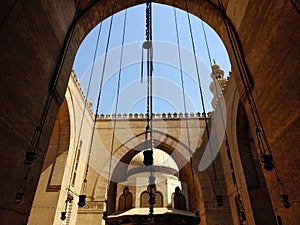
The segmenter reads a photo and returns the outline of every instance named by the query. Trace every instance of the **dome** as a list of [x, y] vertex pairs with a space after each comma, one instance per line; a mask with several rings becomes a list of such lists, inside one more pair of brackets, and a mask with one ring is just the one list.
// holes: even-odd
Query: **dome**
[[[166, 167], [179, 171], [177, 164], [171, 156], [165, 152], [159, 149], [155, 148], [153, 148], [153, 166], [161, 166]], [[133, 157], [129, 165], [128, 170], [130, 170], [139, 167], [144, 167], [145, 165], [143, 164], [144, 156], [142, 151]]]
[[212, 70], [211, 77], [213, 78], [220, 79], [224, 77], [224, 72], [221, 68], [220, 70], [220, 66], [218, 64], [214, 64], [213, 66], [212, 64]]
[[212, 70], [216, 70], [220, 69], [220, 66], [217, 64], [213, 64], [212, 66]]

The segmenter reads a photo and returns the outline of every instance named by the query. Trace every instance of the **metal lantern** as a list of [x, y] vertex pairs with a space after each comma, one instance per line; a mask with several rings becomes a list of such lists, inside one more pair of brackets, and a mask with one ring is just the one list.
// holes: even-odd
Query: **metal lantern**
[[66, 212], [64, 211], [65, 212], [61, 212], [61, 218], [60, 218], [63, 222], [66, 218]]
[[36, 158], [37, 154], [36, 153], [31, 151], [27, 151], [25, 156], [25, 160], [23, 161], [24, 165], [31, 166]]
[[244, 211], [240, 211], [242, 212], [239, 212], [241, 220], [244, 221], [246, 221], [246, 215]]
[[14, 202], [17, 204], [21, 204], [23, 201], [23, 199], [24, 193], [23, 193], [19, 192], [21, 193], [16, 193], [15, 200]]
[[145, 150], [143, 153], [144, 157], [144, 162], [143, 160], [144, 165], [148, 166], [153, 165], [153, 151], [149, 150]]
[[224, 203], [223, 202], [223, 196], [221, 195], [216, 195], [217, 205], [218, 207], [222, 207]]
[[264, 165], [264, 167], [267, 171], [271, 171], [274, 167], [273, 159], [272, 155], [263, 154], [261, 157], [261, 159]]
[[282, 204], [283, 207], [288, 208], [291, 206], [291, 205], [288, 198], [290, 197], [286, 194], [281, 194], [280, 196]]
[[85, 203], [86, 195], [79, 195], [79, 199], [78, 206], [80, 207], [84, 207], [85, 205]]

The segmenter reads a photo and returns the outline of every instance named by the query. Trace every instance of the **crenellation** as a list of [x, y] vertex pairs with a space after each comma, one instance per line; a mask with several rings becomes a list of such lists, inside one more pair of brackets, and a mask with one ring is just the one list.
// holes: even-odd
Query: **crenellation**
[[87, 111], [91, 114], [89, 115], [94, 115], [93, 111], [92, 110], [92, 106], [93, 104], [91, 100], [87, 100], [87, 97], [86, 97], [84, 92], [81, 86], [77, 76], [74, 71], [75, 70], [72, 70], [70, 76], [74, 82], [75, 86], [76, 84], [77, 89], [80, 94], [81, 98], [82, 98], [86, 105], [84, 106], [89, 110]]
[[[180, 112], [178, 113], [174, 112], [176, 113], [165, 113], [159, 114], [161, 113], [152, 114], [152, 119], [174, 119], [191, 118], [191, 119], [195, 118], [199, 118], [210, 117], [212, 116], [212, 112], [205, 113], [195, 112], [197, 113], [192, 112], [188, 113], [189, 112], [184, 113]], [[101, 120], [120, 119], [140, 119], [142, 120], [147, 118], [147, 114], [139, 113], [141, 114], [136, 113], [132, 113], [126, 114], [127, 113], [121, 114], [122, 113], [114, 114], [108, 114], [104, 115], [103, 113], [97, 116], [97, 118]]]

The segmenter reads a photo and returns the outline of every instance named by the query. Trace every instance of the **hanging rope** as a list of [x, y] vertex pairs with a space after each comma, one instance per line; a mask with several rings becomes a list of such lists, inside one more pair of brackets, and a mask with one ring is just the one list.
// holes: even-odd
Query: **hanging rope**
[[92, 149], [92, 145], [95, 132], [95, 130], [98, 114], [101, 97], [103, 84], [107, 59], [107, 58], [109, 47], [111, 33], [113, 20], [114, 16], [114, 12], [116, 5], [116, 0], [115, 0], [113, 6], [111, 15], [110, 22], [107, 40], [105, 53], [104, 60], [101, 77], [100, 79], [99, 92], [97, 100], [96, 111], [94, 119], [92, 131], [89, 148], [87, 162], [86, 170], [85, 171], [83, 184], [82, 189], [82, 199], [79, 199], [79, 203], [78, 204], [81, 202], [84, 203], [84, 204], [80, 204], [84, 206], [85, 203], [85, 199], [86, 195], [84, 194], [86, 187], [87, 181], [87, 177], [89, 169], [90, 160]]
[[188, 115], [187, 112], [186, 99], [184, 81], [183, 76], [182, 61], [180, 47], [180, 41], [178, 28], [178, 24], [177, 13], [175, 5], [175, 1], [173, 0], [173, 5], [174, 17], [176, 33], [177, 46], [179, 62], [180, 71], [180, 75], [182, 92], [184, 109], [185, 121], [187, 134], [189, 153], [190, 151], [190, 162], [192, 174], [193, 190], [194, 199], [194, 203], [195, 205], [197, 201], [197, 197], [195, 187], [194, 175], [193, 158], [193, 154], [191, 148], [190, 140], [189, 127], [187, 116]]
[[[97, 53], [98, 53], [99, 41], [102, 28], [102, 22], [98, 27], [95, 49], [93, 57], [92, 65], [88, 83], [86, 97], [84, 102], [84, 106], [79, 128], [77, 141], [76, 145], [75, 150], [72, 155], [72, 159], [73, 158], [69, 182], [67, 192], [67, 197], [65, 203], [65, 208], [64, 212], [61, 212], [61, 220], [65, 220], [66, 218], [67, 207], [69, 198], [69, 194], [70, 192], [73, 194], [78, 195], [72, 191], [71, 190], [72, 179], [73, 179], [77, 155], [78, 154], [80, 154], [79, 150], [81, 147], [81, 135], [84, 118], [88, 102], [90, 91], [91, 81], [94, 74], [94, 69]], [[103, 18], [105, 9], [103, 12], [101, 16], [101, 18]], [[106, 4], [105, 3], [104, 9], [106, 8]]]
[[205, 29], [204, 23], [202, 19], [203, 18], [202, 13], [200, 8], [200, 4], [198, 0], [197, 0], [197, 4], [200, 17], [201, 25], [205, 41], [207, 53], [209, 60], [210, 66], [212, 69], [212, 61], [210, 51], [207, 37]]
[[[87, 90], [86, 98], [85, 99], [83, 111], [80, 124], [77, 141], [76, 148], [74, 149], [78, 149], [79, 148], [80, 140], [82, 129], [83, 123], [88, 101], [90, 91], [91, 81], [94, 74], [94, 68], [97, 55], [98, 51], [99, 43], [100, 36], [102, 28], [102, 23], [99, 24], [98, 29], [97, 35], [95, 49], [93, 57], [92, 65], [88, 83]], [[70, 179], [68, 190], [70, 189], [70, 187], [73, 171], [74, 171], [75, 161], [73, 161], [72, 169]], [[107, 4], [105, 4], [103, 12], [105, 11], [106, 5]], [[101, 18], [103, 18], [104, 14], [105, 13], [102, 13]], [[71, 157], [74, 158], [75, 160], [75, 157]]]
[[122, 39], [121, 48], [120, 59], [118, 75], [117, 90], [117, 95], [116, 99], [115, 110], [114, 112], [115, 116], [113, 126], [113, 131], [112, 136], [111, 147], [109, 163], [109, 169], [107, 187], [107, 193], [106, 195], [108, 199], [109, 193], [109, 186], [111, 174], [112, 158], [114, 151], [115, 137], [115, 133], [117, 121], [117, 116], [119, 99], [120, 91], [121, 78], [122, 70], [123, 59], [124, 47], [126, 30], [127, 16], [127, 8], [126, 8], [124, 16], [123, 28]]
[[152, 39], [152, 6], [151, 2], [153, 1], [150, 0], [146, 0], [146, 39], [147, 41], [151, 41]]
[[[256, 130], [256, 135], [258, 139], [260, 150], [263, 154], [261, 156], [261, 160], [264, 164], [265, 169], [271, 171], [275, 167], [270, 147], [263, 127], [261, 119], [259, 115], [251, 89], [251, 85], [248, 78], [245, 74], [247, 74], [247, 71], [245, 67], [243, 57], [238, 49], [238, 44], [235, 38], [233, 30], [229, 23], [225, 13], [225, 9], [221, 0], [218, 0], [219, 6], [221, 9], [222, 15], [226, 30], [233, 52], [237, 65], [242, 83], [243, 84], [247, 99], [249, 104], [252, 117], [257, 127]], [[275, 176], [278, 176], [277, 171]]]
[[[153, 109], [152, 86], [153, 64], [153, 57], [152, 34], [152, 10], [151, 1], [147, 0], [146, 3], [146, 12], [145, 10], [146, 18], [146, 24], [145, 39], [146, 39], [142, 46], [142, 61], [141, 70], [142, 68], [141, 79], [143, 76], [143, 51], [145, 50], [147, 54], [147, 113], [146, 111], [147, 117], [147, 124], [145, 134], [145, 151], [143, 152], [144, 158], [144, 159], [143, 163], [147, 166], [149, 166], [153, 164], [153, 140], [152, 125]], [[149, 134], [149, 141], [148, 139], [148, 132]]]
[[[142, 46], [142, 55], [145, 48], [147, 55], [147, 124], [145, 134], [145, 149], [143, 152], [144, 158], [143, 162], [145, 166], [150, 166], [149, 185], [150, 190], [149, 191], [149, 214], [153, 220], [154, 204], [156, 203], [155, 196], [155, 188], [156, 190], [155, 181], [155, 177], [153, 173], [152, 167], [153, 163], [153, 109], [153, 93], [152, 86], [153, 64], [153, 57], [152, 34], [152, 7], [151, 0], [146, 0], [146, 29], [145, 33], [146, 39]], [[151, 135], [148, 141], [148, 133]], [[143, 54], [142, 56], [142, 67], [143, 65]], [[143, 70], [142, 73], [143, 76]]]
[[[225, 124], [225, 121], [222, 107], [221, 106], [219, 107], [221, 116], [222, 128], [224, 129], [225, 137], [225, 146], [226, 144], [228, 158], [231, 163], [232, 159], [228, 136]], [[246, 217], [244, 207], [242, 202], [240, 198], [240, 193], [237, 182], [234, 182], [234, 184], [236, 191], [235, 191], [238, 195], [237, 197], [239, 202], [240, 210], [240, 222], [246, 220]], [[201, 20], [202, 28], [206, 46], [207, 54], [209, 58], [211, 68], [211, 70], [213, 66], [212, 64], [211, 55], [209, 47], [208, 40], [206, 33], [204, 24], [203, 20]], [[222, 90], [218, 91], [218, 83], [217, 78], [213, 76], [212, 78], [217, 95], [217, 102], [220, 102], [220, 99], [219, 92]], [[235, 169], [232, 163], [230, 166], [232, 170], [234, 178], [234, 180], [237, 180], [236, 175]], [[198, 9], [201, 19], [202, 17], [202, 13], [199, 4], [198, 0], [197, 0], [198, 5]]]
[[207, 137], [211, 155], [213, 171], [214, 176], [214, 180], [216, 183], [220, 194], [216, 193], [214, 189], [214, 191], [217, 198], [222, 196], [222, 190], [219, 183], [217, 176], [214, 159], [213, 155], [212, 148], [210, 141], [210, 135], [207, 117], [204, 102], [204, 100], [202, 88], [200, 76], [199, 69], [198, 65], [196, 52], [194, 39], [192, 29], [191, 21], [189, 13], [189, 7], [187, 1], [188, 0], [185, 0], [187, 11], [187, 15], [189, 27], [190, 34], [192, 45], [193, 52], [196, 69], [197, 76], [198, 80], [198, 86], [199, 88], [201, 101], [203, 112]]
[[[39, 119], [38, 124], [34, 132], [29, 145], [25, 154], [25, 158], [23, 162], [24, 165], [27, 166], [26, 174], [25, 174], [23, 186], [21, 192], [16, 193], [15, 202], [18, 204], [22, 202], [23, 197], [27, 183], [27, 179], [31, 168], [33, 164], [37, 158], [39, 152], [40, 152], [44, 158], [46, 151], [40, 151], [41, 150], [39, 146], [41, 136], [47, 117], [53, 98], [54, 98], [57, 85], [62, 67], [65, 60], [66, 54], [69, 48], [70, 44], [74, 31], [74, 26], [67, 35], [66, 43], [64, 44], [60, 62], [57, 68], [57, 72], [56, 72], [53, 80], [49, 88], [49, 93], [46, 100], [41, 117]], [[80, 0], [77, 5], [73, 19], [72, 23], [73, 25], [78, 18], [82, 3], [82, 0]], [[12, 10], [15, 5], [17, 1], [15, 1], [11, 9]]]

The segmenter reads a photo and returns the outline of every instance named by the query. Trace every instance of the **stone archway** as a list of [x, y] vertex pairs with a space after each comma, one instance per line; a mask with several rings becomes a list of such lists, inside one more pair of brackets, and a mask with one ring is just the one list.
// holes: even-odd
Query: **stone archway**
[[[83, 2], [81, 13], [84, 17], [75, 24], [77, 35], [71, 38], [70, 46], [68, 39], [77, 1], [41, 1], [28, 4], [21, 1], [1, 3], [1, 8], [4, 12], [1, 17], [1, 63], [2, 72], [0, 93], [1, 97], [1, 140], [3, 151], [1, 151], [1, 196], [2, 201], [1, 210], [1, 221], [6, 222], [24, 223], [29, 213], [38, 179], [44, 161], [40, 157], [31, 171], [27, 194], [22, 209], [14, 204], [13, 200], [23, 175], [23, 167], [22, 162], [29, 143], [40, 118], [53, 80], [59, 74], [60, 79], [55, 91], [55, 97], [51, 103], [40, 143], [40, 147], [45, 150], [48, 146], [58, 109], [62, 102], [75, 53], [80, 43], [89, 30], [98, 23], [94, 19], [93, 2], [87, 0]], [[300, 17], [296, 8], [300, 6], [289, 1], [283, 1], [277, 4], [270, 2], [261, 3], [255, 0], [250, 0], [240, 4], [233, 0], [224, 1], [226, 12], [237, 32], [246, 61], [252, 76], [255, 88], [253, 92], [274, 157], [280, 168], [280, 174], [292, 198], [292, 209], [294, 215], [299, 214], [299, 181], [299, 156], [297, 147], [299, 142], [299, 78], [295, 75], [300, 69], [298, 58], [300, 34], [295, 26]], [[228, 41], [225, 34], [224, 26], [219, 26], [221, 22], [220, 12], [213, 5], [216, 1], [204, 0], [206, 1], [191, 1], [190, 4], [203, 4], [203, 19], [217, 31], [227, 47], [233, 66], [233, 75], [237, 83], [239, 92], [243, 96], [243, 89]], [[60, 74], [58, 68], [62, 58], [65, 58]], [[143, 1], [129, 1], [128, 7]], [[171, 1], [156, 1], [163, 3], [172, 5]], [[65, 46], [69, 46], [68, 52], [64, 53]], [[251, 111], [246, 106], [246, 111], [249, 116]], [[178, 7], [184, 9], [179, 3]], [[253, 128], [251, 120], [249, 125]], [[118, 10], [123, 9], [120, 5]], [[284, 162], [279, 159], [285, 158]], [[100, 5], [105, 2], [101, 0]], [[291, 214], [290, 218], [295, 219]], [[196, 6], [191, 9], [196, 10]]]
[[[190, 211], [194, 212], [195, 210], [199, 210], [201, 206], [201, 202], [203, 202], [201, 198], [202, 194], [200, 180], [199, 182], [198, 177], [195, 177], [193, 182], [192, 173], [192, 169], [190, 163], [187, 161], [183, 167], [181, 167], [183, 164], [182, 160], [184, 157], [177, 152], [175, 157], [173, 153], [175, 148], [176, 147], [168, 145], [164, 143], [162, 143], [156, 147], [162, 150], [169, 154], [180, 168], [179, 173], [180, 174], [179, 179], [184, 182], [188, 185], [189, 205]], [[127, 168], [130, 162], [135, 155], [140, 152], [135, 150], [130, 150], [122, 157], [120, 161], [116, 166], [112, 174], [112, 181], [110, 182], [109, 189], [108, 204], [109, 208], [107, 209], [109, 214], [115, 211], [116, 207], [115, 197], [116, 195], [116, 189], [117, 183], [127, 179], [128, 175], [127, 174]], [[199, 197], [194, 202], [194, 194], [195, 194]], [[139, 149], [139, 147], [136, 148]]]
[[249, 122], [243, 105], [239, 103], [237, 114], [237, 123], [236, 128], [238, 147], [239, 154], [242, 166], [244, 173], [247, 192], [248, 192], [252, 210], [247, 214], [253, 214], [255, 224], [271, 223], [275, 224], [276, 222], [275, 216], [271, 202], [269, 192], [268, 192], [265, 179], [263, 175], [263, 170], [260, 164], [260, 158], [258, 151], [255, 146], [253, 137], [249, 128]]
[[[67, 164], [69, 152], [70, 143], [71, 139], [71, 135], [70, 119], [69, 110], [66, 99], [65, 99], [58, 112], [53, 131], [51, 137], [49, 147], [45, 159], [36, 192], [31, 211], [30, 224], [39, 224], [41, 219], [45, 223], [52, 223], [57, 213], [57, 205], [59, 205], [59, 194], [61, 189], [64, 189], [63, 181], [64, 171]], [[49, 193], [52, 193], [49, 198]]]

